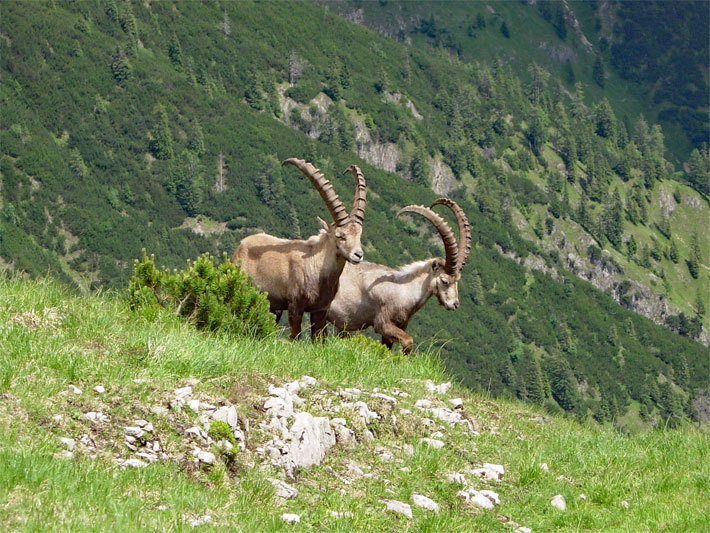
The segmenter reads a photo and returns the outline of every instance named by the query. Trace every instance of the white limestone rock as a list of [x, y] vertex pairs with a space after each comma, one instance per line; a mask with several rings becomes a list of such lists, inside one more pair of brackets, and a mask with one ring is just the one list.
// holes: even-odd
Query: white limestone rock
[[100, 412], [88, 412], [83, 415], [83, 418], [95, 424], [102, 423], [106, 423], [110, 422], [110, 418], [104, 414]]
[[427, 445], [432, 448], [436, 449], [440, 449], [444, 447], [445, 443], [442, 441], [436, 439], [428, 438], [423, 438], [419, 441]]
[[449, 402], [448, 402], [452, 409], [463, 409], [463, 400], [460, 398], [456, 398], [454, 399], [450, 399]]
[[195, 457], [197, 462], [209, 465], [213, 465], [216, 459], [215, 455], [211, 452], [199, 449], [200, 448], [196, 448], [190, 453]]
[[75, 440], [71, 438], [66, 438], [62, 437], [58, 440], [65, 446], [69, 452], [73, 452], [75, 445]]
[[80, 395], [83, 394], [83, 391], [74, 385], [72, 384], [68, 385], [68, 387], [71, 392], [76, 395]]
[[383, 500], [382, 503], [384, 503], [386, 507], [386, 510], [394, 513], [403, 515], [410, 520], [413, 517], [410, 505], [400, 501], [394, 500]]
[[433, 394], [441, 395], [446, 394], [451, 387], [452, 386], [451, 382], [448, 382], [437, 385], [434, 385], [432, 381], [427, 380], [426, 385], [427, 391]]
[[298, 495], [298, 490], [285, 482], [277, 479], [271, 479], [269, 480], [275, 488], [275, 494], [276, 496], [285, 500], [291, 499], [295, 499]]
[[433, 512], [438, 513], [440, 509], [439, 505], [435, 502], [429, 498], [425, 496], [417, 494], [413, 494], [412, 499], [413, 503], [417, 506]]
[[551, 500], [550, 504], [561, 511], [565, 511], [566, 509], [566, 503], [564, 497], [559, 494], [555, 496]]
[[296, 514], [288, 513], [284, 513], [281, 517], [284, 522], [288, 524], [291, 524], [300, 523], [300, 516]]
[[93, 389], [97, 394], [101, 394], [105, 393], [106, 389], [102, 385], [98, 385], [93, 388]]
[[504, 475], [504, 467], [500, 465], [488, 463], [484, 463], [481, 468], [474, 469], [470, 472], [474, 475], [486, 481], [494, 481], [498, 482], [503, 479]]
[[224, 422], [233, 430], [238, 428], [238, 420], [237, 411], [234, 406], [223, 406], [216, 410], [211, 416], [212, 420], [220, 421]]

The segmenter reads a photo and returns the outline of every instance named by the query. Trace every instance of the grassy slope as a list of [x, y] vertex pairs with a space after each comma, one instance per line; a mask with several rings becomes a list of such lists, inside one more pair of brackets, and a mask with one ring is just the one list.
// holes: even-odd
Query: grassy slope
[[[671, 432], [657, 431], [631, 437], [597, 425], [582, 426], [561, 418], [538, 424], [535, 410], [517, 403], [495, 402], [455, 386], [448, 396], [464, 398], [465, 412], [482, 433], [477, 438], [455, 428], [444, 428], [448, 445], [439, 452], [416, 445], [424, 428], [399, 415], [399, 436], [383, 421], [375, 430], [376, 442], [347, 451], [335, 448], [323, 465], [301, 473], [295, 483], [300, 495], [284, 504], [269, 503], [273, 490], [266, 479], [274, 473], [250, 467], [247, 459], [235, 473], [219, 461], [209, 472], [190, 468], [178, 455], [190, 448], [176, 428], [190, 423], [188, 414], [157, 415], [146, 407], [163, 403], [171, 391], [194, 377], [196, 395], [214, 403], [227, 399], [253, 422], [267, 383], [279, 384], [307, 373], [319, 380], [318, 388], [358, 387], [364, 390], [398, 388], [411, 394], [398, 405], [406, 408], [425, 395], [422, 378], [439, 382], [448, 379], [434, 354], [420, 354], [408, 359], [392, 356], [361, 341], [330, 341], [322, 346], [273, 340], [262, 342], [206, 336], [167, 316], [151, 322], [131, 314], [111, 295], [86, 298], [70, 296], [54, 282], [0, 279], [0, 291], [0, 521], [11, 530], [189, 530], [188, 520], [210, 513], [213, 522], [203, 530], [277, 531], [289, 528], [279, 518], [284, 511], [301, 515], [300, 529], [338, 531], [432, 531], [511, 530], [496, 519], [503, 514], [534, 530], [699, 531], [710, 521], [710, 467], [705, 459], [710, 452], [709, 436], [690, 427]], [[493, 512], [463, 507], [445, 476], [482, 462], [502, 463], [507, 468], [504, 483], [490, 487], [499, 493], [503, 504]], [[175, 459], [137, 470], [121, 470], [114, 466], [114, 454], [128, 453], [120, 443], [123, 427], [136, 417], [153, 421], [164, 449]], [[438, 516], [416, 508], [411, 521], [382, 512], [381, 499], [409, 500], [412, 493], [427, 494], [443, 506]], [[80, 444], [73, 460], [56, 459], [52, 455], [62, 449], [58, 437], [78, 438], [89, 433], [99, 445], [97, 459], [90, 459]], [[375, 475], [343, 486], [327, 467], [340, 473], [344, 459], [353, 459]], [[380, 462], [372, 452], [377, 445], [396, 446], [415, 444], [414, 454], [391, 463]], [[111, 416], [111, 425], [92, 426], [78, 417], [89, 410], [99, 410]], [[549, 499], [563, 493], [569, 508], [564, 514], [551, 509]], [[353, 518], [334, 519], [326, 510], [353, 512]], [[305, 397], [309, 409], [317, 410], [319, 393]], [[81, 396], [66, 393], [70, 382], [85, 391]], [[90, 391], [97, 382], [107, 387], [104, 396]], [[66, 416], [59, 422], [51, 418], [58, 414]], [[550, 471], [538, 467], [545, 461]]]

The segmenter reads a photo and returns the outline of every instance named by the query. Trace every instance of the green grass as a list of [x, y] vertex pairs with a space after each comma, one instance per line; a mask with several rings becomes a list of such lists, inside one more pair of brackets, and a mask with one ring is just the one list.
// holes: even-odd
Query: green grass
[[[473, 437], [463, 426], [440, 426], [446, 446], [436, 451], [418, 442], [430, 432], [413, 403], [427, 395], [423, 380], [449, 381], [436, 354], [419, 352], [408, 358], [391, 354], [367, 339], [331, 340], [319, 345], [274, 338], [264, 341], [206, 335], [167, 314], [150, 320], [131, 313], [116, 294], [78, 298], [55, 282], [0, 278], [0, 285], [0, 522], [9, 531], [192, 531], [189, 521], [210, 514], [212, 522], [199, 526], [200, 530], [273, 531], [508, 531], [512, 529], [499, 521], [503, 515], [537, 531], [701, 531], [710, 523], [710, 439], [707, 432], [688, 426], [676, 431], [652, 431], [632, 436], [596, 424], [580, 425], [568, 419], [546, 417], [547, 423], [539, 423], [537, 408], [475, 395], [455, 385], [443, 398], [463, 397], [466, 415], [481, 435]], [[300, 393], [309, 413], [326, 414], [338, 388], [408, 392], [398, 397], [396, 429], [386, 402], [363, 397], [383, 418], [370, 426], [377, 439], [372, 444], [358, 443], [353, 449], [333, 448], [322, 464], [297, 474], [298, 498], [278, 504], [267, 478], [278, 476], [272, 468], [261, 470], [253, 450], [265, 436], [257, 428], [268, 383], [281, 384], [306, 374], [317, 378], [318, 385]], [[161, 412], [174, 389], [192, 382], [195, 397], [214, 403], [229, 401], [251, 422], [251, 441], [231, 465], [221, 459], [210, 469], [198, 469], [183, 457], [192, 447], [181, 431], [195, 422], [189, 410]], [[139, 417], [151, 421], [169, 458], [142, 469], [119, 470], [113, 458], [128, 453], [121, 443], [123, 427]], [[485, 462], [500, 463], [507, 469], [504, 481], [490, 485], [466, 475], [476, 489], [489, 488], [499, 493], [502, 504], [491, 512], [463, 505], [446, 476]], [[393, 499], [411, 503], [412, 494], [426, 494], [442, 507], [437, 515], [413, 506], [413, 520], [383, 512], [382, 499]], [[73, 460], [54, 458], [63, 449], [59, 437], [81, 438], [85, 433], [96, 441], [96, 458], [78, 443]], [[342, 482], [347, 460], [356, 461], [370, 477], [355, 478], [350, 485]], [[93, 426], [80, 416], [90, 410], [105, 412], [112, 422]], [[564, 494], [569, 509], [562, 514], [548, 504], [555, 494]], [[300, 514], [301, 524], [289, 527], [279, 518], [285, 512]], [[392, 452], [395, 460], [383, 463], [373, 452], [382, 445]], [[343, 415], [358, 435], [363, 431], [345, 409]], [[69, 383], [83, 389], [81, 396], [68, 392]], [[100, 396], [91, 390], [99, 383], [107, 389]], [[339, 518], [330, 515], [329, 510], [353, 514]], [[414, 446], [411, 456], [403, 451], [404, 443]], [[414, 415], [400, 415], [399, 408], [412, 409]]]

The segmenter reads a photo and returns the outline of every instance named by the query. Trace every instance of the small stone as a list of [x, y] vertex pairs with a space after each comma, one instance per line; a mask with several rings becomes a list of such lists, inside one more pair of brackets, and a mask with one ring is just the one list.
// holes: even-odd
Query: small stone
[[212, 415], [213, 420], [225, 422], [232, 430], [238, 427], [238, 420], [237, 411], [234, 406], [223, 406], [216, 410]]
[[186, 401], [192, 394], [192, 388], [191, 386], [187, 386], [185, 387], [176, 389], [173, 394], [179, 399], [185, 400]]
[[140, 378], [136, 378], [132, 381], [136, 384], [141, 384], [146, 383], [149, 381], [146, 379]]
[[550, 502], [552, 506], [560, 510], [561, 511], [565, 511], [566, 509], [566, 504], [563, 496], [559, 494], [552, 498], [551, 502]]
[[75, 446], [75, 440], [70, 438], [65, 438], [63, 437], [59, 439], [61, 443], [65, 445], [68, 451], [72, 452]]
[[463, 407], [463, 400], [460, 398], [454, 398], [456, 399], [452, 399], [448, 402], [450, 406], [454, 409], [462, 409]]
[[157, 508], [158, 510], [163, 511], [167, 510], [168, 507], [165, 505], [159, 505]]
[[426, 387], [428, 392], [438, 394], [445, 394], [452, 386], [451, 382], [443, 383], [439, 385], [435, 385], [430, 381], [426, 381]]
[[479, 492], [489, 499], [496, 505], [500, 505], [500, 500], [499, 496], [496, 492], [489, 490], [481, 490]]
[[372, 395], [372, 397], [377, 398], [379, 398], [387, 402], [392, 405], [396, 405], [397, 401], [394, 397], [390, 396], [380, 393], [376, 393]]
[[362, 393], [359, 389], [353, 388], [346, 388], [340, 392], [340, 394], [343, 398], [351, 400], [355, 400], [359, 398], [360, 397]]
[[148, 424], [143, 427], [143, 430], [149, 433], [151, 433], [154, 431], [154, 427], [152, 423], [149, 422]]
[[490, 499], [480, 492], [476, 491], [472, 491], [472, 494], [470, 494], [470, 503], [476, 506], [486, 509], [494, 509], [494, 502]]
[[200, 401], [196, 399], [192, 399], [187, 402], [189, 408], [194, 412], [199, 414], [200, 405]]
[[444, 435], [441, 431], [437, 431], [431, 434], [430, 435], [431, 438], [439, 439], [444, 437]]
[[347, 474], [351, 476], [360, 477], [364, 475], [364, 473], [360, 466], [355, 463], [351, 461], [349, 461], [346, 466], [346, 470]]
[[285, 500], [291, 499], [295, 499], [298, 495], [298, 490], [295, 488], [280, 480], [274, 479], [270, 479], [270, 481], [275, 488], [275, 494], [276, 496]]
[[532, 529], [529, 528], [524, 526], [520, 526], [513, 532], [516, 533], [532, 533]]
[[540, 469], [544, 471], [549, 471], [549, 466], [545, 463], [541, 463], [540, 465]]
[[397, 514], [401, 514], [410, 519], [413, 517], [410, 505], [400, 501], [394, 500], [383, 500], [382, 503], [384, 503], [386, 507], [386, 510]]
[[431, 400], [421, 399], [415, 402], [415, 407], [423, 409], [427, 409], [431, 408]]
[[123, 460], [119, 463], [120, 465], [121, 466], [125, 468], [129, 467], [134, 468], [142, 468], [148, 466], [148, 463], [144, 462], [139, 459], [126, 459], [128, 460]]
[[629, 503], [628, 501], [622, 501], [621, 504], [622, 507], [626, 509], [628, 509], [630, 504]]
[[104, 414], [100, 412], [88, 412], [83, 415], [83, 417], [93, 423], [105, 423], [110, 422], [110, 419]]
[[585, 501], [586, 501], [587, 498], [585, 494], [580, 494], [579, 497], [580, 500]]
[[80, 395], [83, 394], [83, 391], [77, 387], [71, 384], [68, 387], [71, 392], [76, 395]]
[[343, 418], [334, 418], [330, 420], [331, 425], [334, 425], [347, 426], [347, 423], [345, 419]]
[[283, 513], [281, 517], [284, 522], [288, 524], [300, 523], [300, 516], [296, 514], [287, 513]]
[[412, 500], [414, 504], [420, 507], [433, 512], [436, 513], [438, 512], [440, 508], [438, 504], [429, 498], [423, 495], [413, 494], [412, 496]]
[[188, 522], [190, 526], [194, 528], [202, 525], [207, 524], [212, 522], [212, 517], [209, 515], [204, 515], [204, 516], [194, 519], [189, 520]]
[[61, 422], [64, 418], [64, 416], [60, 414], [59, 414], [52, 417], [52, 420], [56, 422]]
[[410, 444], [404, 444], [403, 447], [403, 452], [408, 456], [413, 456], [414, 454], [414, 447]]
[[93, 389], [97, 394], [101, 394], [105, 393], [106, 389], [102, 385], [98, 385], [93, 388]]
[[136, 419], [138, 420], [134, 420], [134, 425], [139, 427], [142, 428], [143, 428], [149, 424], [149, 422], [145, 420], [141, 419]]
[[354, 517], [353, 513], [349, 512], [341, 512], [330, 510], [329, 509], [328, 513], [331, 517], [336, 518], [352, 518]]
[[139, 440], [145, 433], [145, 431], [139, 427], [132, 426], [128, 426], [123, 428], [126, 435], [134, 437]]
[[421, 442], [427, 445], [432, 448], [436, 449], [440, 449], [444, 447], [445, 443], [442, 441], [436, 439], [426, 438], [427, 437], [420, 439], [420, 443]]
[[387, 449], [383, 447], [378, 447], [375, 449], [375, 453], [382, 462], [391, 462], [393, 459], [393, 454]]
[[301, 377], [301, 382], [306, 386], [312, 386], [316, 384], [317, 380], [311, 376], [305, 375]]
[[155, 440], [153, 443], [152, 448], [154, 452], [158, 452], [162, 449], [161, 448], [159, 441]]
[[400, 409], [399, 411], [400, 415], [404, 416], [411, 415], [412, 413], [412, 411], [408, 409]]
[[136, 442], [137, 441], [136, 437], [130, 435], [126, 435], [125, 437], [125, 441], [128, 443], [132, 444]]
[[205, 464], [210, 465], [214, 464], [216, 458], [213, 453], [196, 448], [192, 451], [192, 455], [195, 456], [197, 461]]

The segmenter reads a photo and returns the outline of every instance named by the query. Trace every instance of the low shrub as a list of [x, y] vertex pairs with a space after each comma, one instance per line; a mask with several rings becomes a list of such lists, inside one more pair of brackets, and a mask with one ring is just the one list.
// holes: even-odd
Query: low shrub
[[148, 310], [163, 307], [186, 319], [197, 328], [231, 334], [264, 337], [274, 334], [277, 330], [274, 314], [269, 312], [269, 303], [264, 293], [252, 286], [246, 273], [223, 257], [221, 264], [215, 267], [215, 259], [207, 252], [194, 261], [188, 261], [187, 268], [181, 271], [155, 268], [154, 255], [148, 258], [144, 249], [142, 260], [134, 262], [134, 272], [129, 284], [128, 293], [129, 306], [134, 310], [142, 308]]

